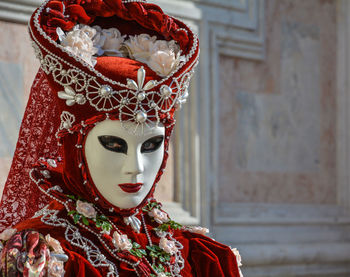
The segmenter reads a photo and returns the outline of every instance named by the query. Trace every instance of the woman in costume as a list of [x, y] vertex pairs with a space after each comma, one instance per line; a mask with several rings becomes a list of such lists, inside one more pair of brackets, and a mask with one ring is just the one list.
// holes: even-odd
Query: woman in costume
[[169, 140], [175, 123], [174, 112], [186, 101], [188, 85], [199, 57], [198, 38], [184, 23], [165, 14], [158, 6], [141, 1], [101, 0], [48, 0], [32, 16], [29, 26], [29, 32], [41, 67], [34, 82], [22, 125], [15, 155], [2, 200], [0, 217], [3, 228], [8, 227], [0, 234], [1, 248], [0, 273], [4, 276], [222, 276], [240, 277], [238, 252], [205, 236], [207, 229], [199, 227], [186, 227], [172, 221], [153, 197], [154, 190], [164, 170], [168, 154]]

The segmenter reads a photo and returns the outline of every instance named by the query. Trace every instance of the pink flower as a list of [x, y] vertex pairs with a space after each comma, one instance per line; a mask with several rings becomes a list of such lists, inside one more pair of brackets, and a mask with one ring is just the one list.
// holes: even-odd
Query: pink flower
[[165, 223], [169, 221], [168, 215], [164, 212], [156, 208], [155, 208], [148, 212], [148, 214], [149, 216], [154, 218], [154, 219], [157, 223], [161, 224]]
[[151, 36], [147, 34], [139, 34], [141, 35], [131, 36], [126, 42], [125, 40], [125, 45], [127, 48], [129, 52], [130, 57], [139, 61], [142, 62], [146, 63], [148, 60], [150, 56], [153, 45], [156, 40], [156, 36]]
[[48, 234], [45, 237], [45, 239], [48, 245], [53, 249], [55, 253], [60, 254], [64, 254], [63, 248], [61, 246], [59, 241], [53, 238]]
[[78, 200], [76, 204], [76, 208], [77, 212], [83, 215], [88, 218], [95, 218], [97, 214], [97, 213], [92, 204]]
[[197, 226], [193, 227], [190, 227], [189, 230], [190, 232], [199, 234], [203, 235], [207, 235], [205, 234], [209, 233], [209, 229], [203, 227]]
[[113, 234], [114, 243], [115, 247], [119, 250], [124, 250], [128, 251], [132, 249], [132, 245], [130, 241], [127, 236], [128, 235], [122, 235], [115, 231]]
[[55, 257], [51, 257], [48, 264], [48, 277], [60, 277], [64, 276], [65, 271], [64, 270], [64, 265], [62, 261], [58, 261]]
[[167, 253], [171, 255], [175, 254], [178, 250], [178, 248], [176, 247], [174, 242], [165, 238], [166, 237], [162, 237], [160, 240], [159, 247]]
[[2, 240], [6, 241], [10, 239], [17, 231], [18, 230], [11, 228], [7, 228], [9, 229], [5, 229], [0, 235], [0, 240]]

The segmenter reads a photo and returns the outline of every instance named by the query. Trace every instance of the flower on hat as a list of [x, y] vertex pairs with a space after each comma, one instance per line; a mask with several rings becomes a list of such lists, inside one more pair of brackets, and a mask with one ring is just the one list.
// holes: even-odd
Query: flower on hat
[[133, 59], [146, 63], [149, 59], [150, 58], [151, 50], [156, 40], [156, 36], [151, 36], [147, 34], [139, 34], [141, 35], [130, 36], [128, 40], [125, 41], [125, 45], [129, 52], [129, 56]]
[[167, 76], [173, 71], [174, 71], [179, 64], [182, 60], [180, 56], [180, 53], [176, 54], [173, 50], [169, 49], [165, 50], [160, 50], [155, 52], [151, 54], [149, 61], [147, 63], [149, 67], [159, 75], [163, 77]]
[[61, 44], [65, 49], [79, 57], [84, 61], [93, 67], [96, 63], [96, 59], [93, 56], [97, 53], [98, 49], [94, 47], [92, 39], [95, 34], [96, 34], [96, 30], [86, 25], [76, 25], [71, 32], [65, 33], [59, 28], [57, 28], [57, 32], [61, 41]]
[[104, 42], [101, 48], [103, 50], [103, 54], [109, 56], [123, 56], [122, 52], [120, 50], [124, 42], [125, 34], [123, 37], [120, 32], [117, 28], [110, 28], [108, 29], [103, 29], [100, 34], [100, 43], [101, 41], [101, 37]]
[[[116, 56], [123, 57], [128, 54], [130, 58], [146, 64], [160, 76], [165, 77], [175, 70], [180, 63], [185, 59], [181, 55], [180, 48], [174, 40], [169, 41], [163, 40], [157, 40], [156, 36], [151, 36], [148, 34], [143, 34], [132, 36], [125, 40], [126, 35], [121, 35], [120, 31], [116, 28], [103, 29], [98, 25], [91, 27], [87, 25], [78, 24], [70, 31], [66, 33], [59, 27], [57, 29], [57, 34], [62, 45], [65, 49], [78, 56], [93, 67], [96, 63], [96, 56]], [[128, 53], [124, 53], [126, 50]]]
[[124, 42], [129, 52], [130, 57], [141, 62], [145, 63], [154, 71], [159, 75], [163, 77], [167, 76], [173, 71], [174, 71], [179, 64], [183, 60], [180, 54], [180, 48], [174, 40], [169, 41], [161, 40], [157, 40], [155, 36], [151, 36], [147, 34], [139, 34], [141, 35], [132, 36]]

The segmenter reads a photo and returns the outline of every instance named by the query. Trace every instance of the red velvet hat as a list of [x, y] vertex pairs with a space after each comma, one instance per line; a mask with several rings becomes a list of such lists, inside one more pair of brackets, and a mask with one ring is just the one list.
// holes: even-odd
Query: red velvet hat
[[[140, 1], [103, 0], [51, 0], [44, 3], [33, 15], [30, 21], [29, 28], [36, 54], [40, 61], [42, 69], [46, 74], [53, 92], [57, 96], [61, 117], [61, 129], [64, 133], [77, 123], [96, 116], [110, 114], [122, 121], [134, 121], [139, 127], [152, 121], [166, 125], [171, 123], [176, 109], [186, 100], [189, 82], [199, 57], [198, 38], [186, 24], [164, 13], [158, 6]], [[106, 44], [120, 44], [122, 49], [115, 49], [120, 55], [101, 54], [106, 48]], [[107, 34], [110, 40], [101, 44], [101, 34]]]

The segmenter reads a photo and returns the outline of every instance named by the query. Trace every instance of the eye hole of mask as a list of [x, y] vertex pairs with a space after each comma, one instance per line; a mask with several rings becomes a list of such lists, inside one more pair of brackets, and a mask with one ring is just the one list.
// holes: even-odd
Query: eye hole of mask
[[144, 142], [141, 147], [141, 153], [150, 153], [155, 151], [158, 150], [162, 143], [164, 138], [164, 136], [157, 136], [152, 138], [151, 138]]
[[106, 149], [114, 152], [127, 154], [127, 152], [128, 148], [127, 143], [125, 140], [115, 136], [111, 136], [105, 135], [103, 136], [99, 136], [98, 139], [101, 145]]

